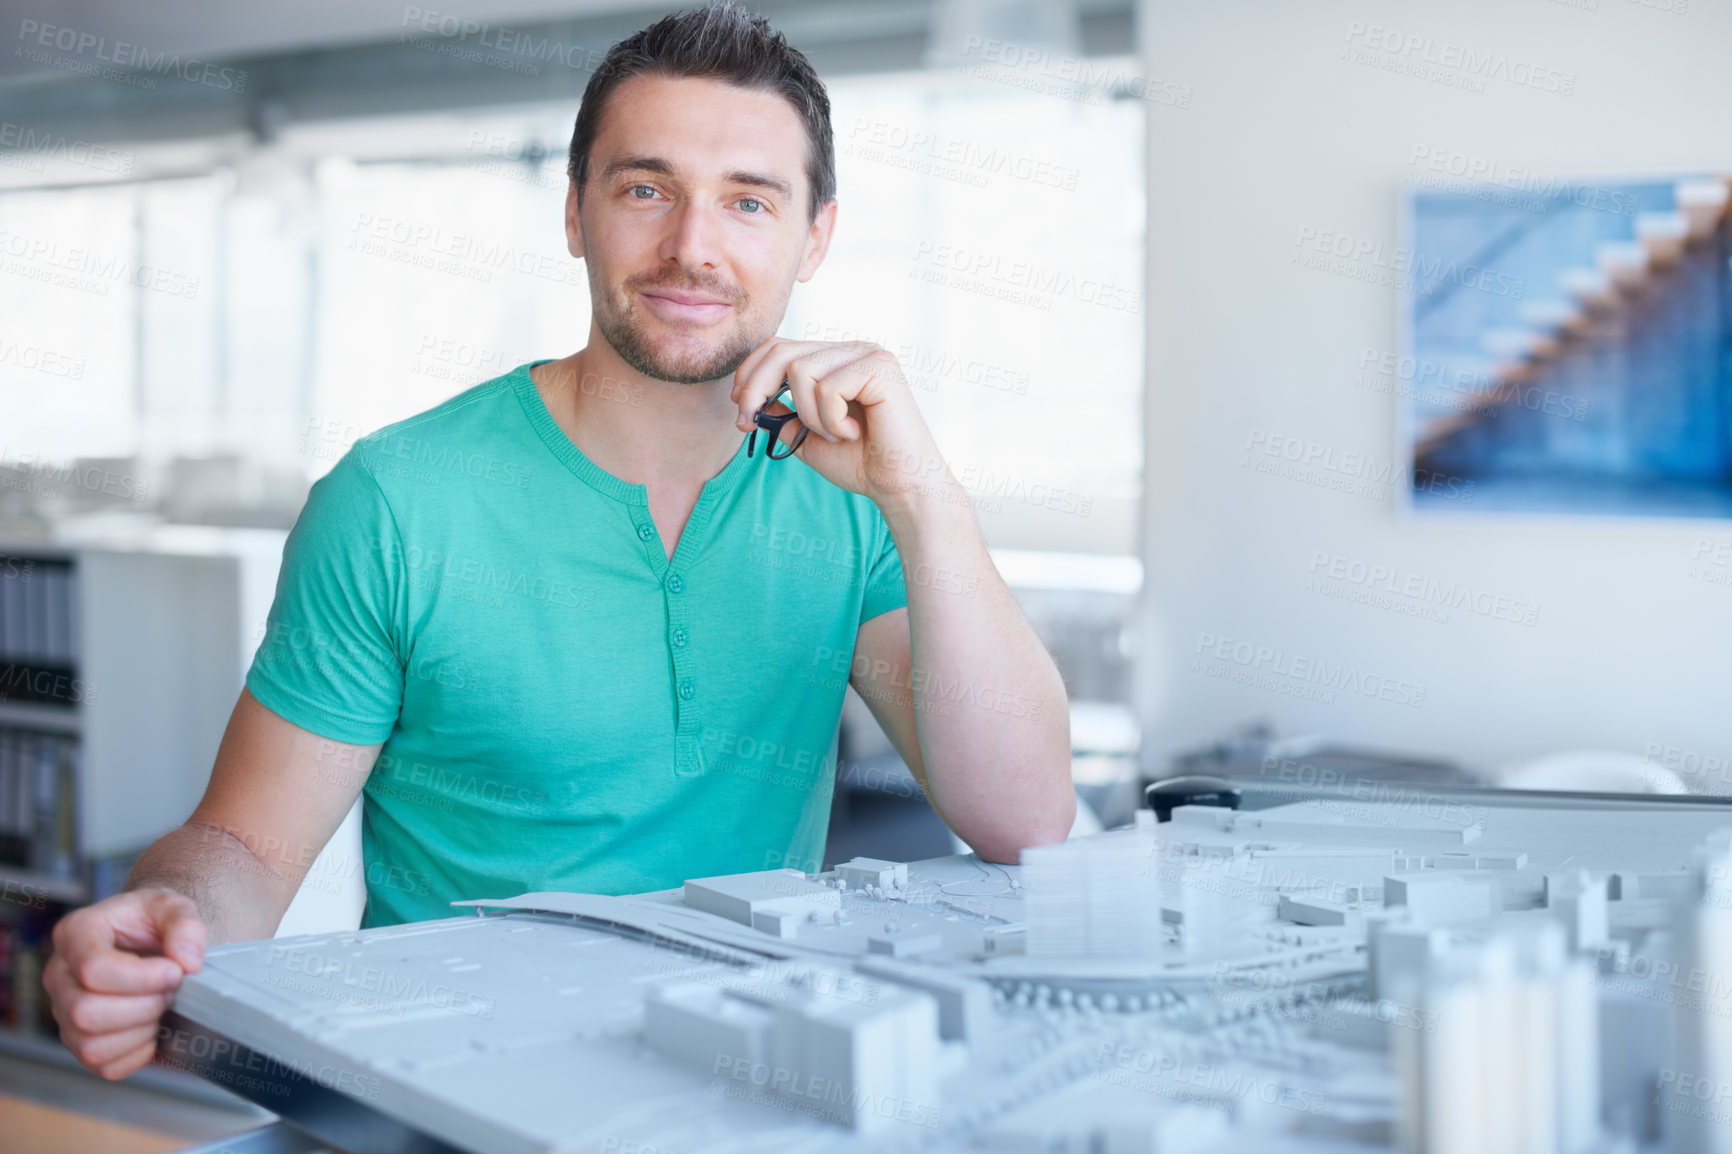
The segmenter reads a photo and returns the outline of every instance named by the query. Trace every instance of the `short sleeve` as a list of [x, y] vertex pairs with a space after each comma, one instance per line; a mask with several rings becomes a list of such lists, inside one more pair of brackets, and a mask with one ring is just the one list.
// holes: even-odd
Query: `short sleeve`
[[357, 447], [312, 487], [306, 504], [287, 539], [281, 569], [264, 636], [246, 678], [247, 688], [262, 705], [295, 725], [332, 740], [362, 745], [381, 743], [392, 733], [403, 703], [405, 646], [399, 625], [404, 592], [402, 552], [395, 519], [377, 482], [364, 466]]
[[907, 600], [903, 571], [898, 551], [887, 525], [874, 507], [872, 511], [875, 547], [868, 570], [860, 617], [861, 623], [883, 614], [906, 606]]

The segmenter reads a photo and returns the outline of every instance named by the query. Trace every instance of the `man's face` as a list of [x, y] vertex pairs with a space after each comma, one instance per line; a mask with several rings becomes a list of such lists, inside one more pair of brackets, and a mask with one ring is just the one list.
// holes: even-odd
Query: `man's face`
[[807, 280], [822, 260], [834, 218], [833, 202], [810, 221], [804, 125], [787, 100], [775, 93], [699, 79], [638, 76], [626, 80], [610, 95], [592, 148], [581, 213], [574, 192], [568, 194], [567, 228], [572, 254], [586, 259], [594, 316], [602, 335], [627, 364], [650, 378], [696, 384], [730, 376], [750, 351], [775, 334], [795, 281]]

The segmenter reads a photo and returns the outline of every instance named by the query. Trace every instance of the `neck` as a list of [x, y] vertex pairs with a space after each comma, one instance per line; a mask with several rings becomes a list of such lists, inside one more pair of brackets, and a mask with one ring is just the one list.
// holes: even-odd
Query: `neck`
[[700, 486], [721, 471], [737, 452], [742, 435], [734, 423], [737, 409], [729, 397], [732, 375], [697, 384], [673, 383], [646, 376], [626, 364], [607, 342], [592, 330], [590, 345], [568, 357], [539, 366], [531, 373], [552, 417], [583, 454], [607, 472], [630, 483], [659, 488]]

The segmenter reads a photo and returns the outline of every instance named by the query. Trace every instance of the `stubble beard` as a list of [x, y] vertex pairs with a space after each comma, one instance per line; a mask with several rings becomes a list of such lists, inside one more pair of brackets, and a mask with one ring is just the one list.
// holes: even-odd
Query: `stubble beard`
[[656, 348], [646, 332], [633, 295], [636, 289], [654, 287], [683, 289], [726, 297], [734, 304], [736, 318], [743, 317], [749, 298], [741, 290], [705, 283], [672, 282], [664, 278], [629, 278], [616, 294], [593, 294], [595, 299], [610, 301], [606, 307], [598, 308], [595, 315], [602, 336], [628, 366], [650, 378], [680, 384], [701, 384], [731, 376], [761, 340], [755, 340], [738, 322], [719, 348], [694, 354], [669, 355]]

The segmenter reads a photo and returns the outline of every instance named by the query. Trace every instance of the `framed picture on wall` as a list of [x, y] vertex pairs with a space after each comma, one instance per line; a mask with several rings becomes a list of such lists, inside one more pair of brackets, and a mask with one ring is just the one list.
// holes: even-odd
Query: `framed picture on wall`
[[1413, 510], [1573, 514], [1732, 518], [1732, 233], [1726, 176], [1703, 174], [1605, 181], [1550, 180], [1510, 168], [1493, 182], [1441, 183], [1407, 191], [1401, 353], [1393, 372]]

